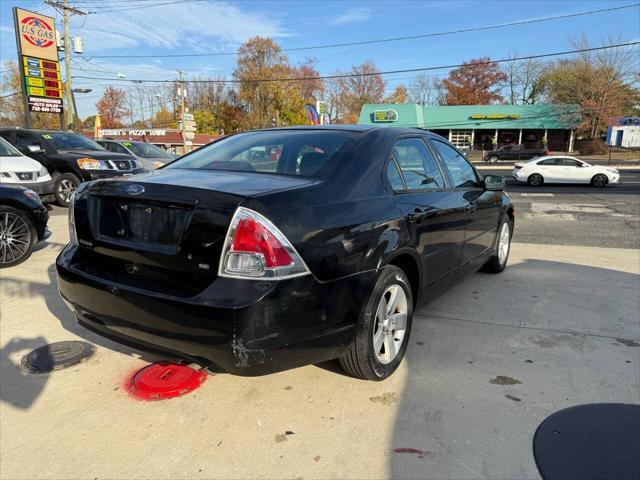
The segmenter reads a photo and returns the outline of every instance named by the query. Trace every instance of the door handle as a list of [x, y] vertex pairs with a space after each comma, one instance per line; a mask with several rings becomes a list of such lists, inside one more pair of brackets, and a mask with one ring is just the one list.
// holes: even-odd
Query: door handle
[[474, 202], [470, 202], [470, 203], [465, 206], [467, 207], [465, 207], [468, 212], [472, 212], [476, 210], [478, 207], [478, 205]]
[[415, 208], [413, 212], [408, 214], [408, 217], [407, 215], [409, 221], [417, 223], [421, 223], [427, 211], [419, 208]]

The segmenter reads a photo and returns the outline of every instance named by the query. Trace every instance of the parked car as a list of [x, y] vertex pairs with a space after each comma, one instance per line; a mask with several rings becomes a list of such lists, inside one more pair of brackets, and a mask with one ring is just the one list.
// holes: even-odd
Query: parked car
[[[498, 273], [506, 267], [514, 221], [514, 209], [504, 190], [503, 176], [481, 176], [453, 146], [437, 135], [422, 130], [357, 126], [326, 126], [261, 130], [233, 135], [190, 153], [159, 170], [135, 177], [80, 185], [70, 210], [70, 242], [57, 258], [59, 292], [82, 326], [122, 343], [241, 375], [257, 375], [337, 358], [345, 370], [353, 376], [373, 380], [385, 379], [398, 367], [408, 346], [414, 307], [456, 282], [460, 277], [481, 268]], [[277, 158], [268, 162], [252, 154], [278, 148]]]
[[50, 203], [54, 201], [53, 188], [53, 182], [47, 170], [38, 162], [24, 155], [11, 145], [4, 138], [0, 137], [0, 183], [20, 185], [36, 192], [44, 203]]
[[603, 187], [611, 183], [618, 183], [620, 175], [617, 169], [589, 164], [574, 157], [562, 156], [547, 156], [524, 163], [515, 163], [512, 175], [514, 179], [521, 182], [526, 182], [532, 186], [539, 186], [545, 183], [577, 183], [590, 184], [597, 187]]
[[47, 228], [48, 214], [47, 208], [43, 205], [36, 192], [19, 185], [11, 185], [0, 182], [0, 268], [5, 268], [17, 265], [27, 260], [30, 256], [34, 246], [48, 238], [51, 234]]
[[20, 151], [41, 163], [49, 172], [54, 182], [54, 194], [56, 202], [61, 206], [68, 206], [69, 201], [72, 194], [81, 182], [144, 172], [133, 156], [114, 153], [107, 151], [92, 140], [73, 132], [54, 130], [23, 129], [18, 127], [0, 127], [0, 136], [16, 147]]
[[106, 149], [112, 152], [128, 154], [133, 156], [137, 159], [140, 166], [145, 169], [150, 171], [160, 167], [173, 160], [177, 157], [154, 145], [146, 142], [126, 140], [98, 140], [97, 142]]
[[495, 163], [500, 160], [522, 160], [533, 159], [548, 155], [548, 148], [525, 149], [523, 145], [507, 145], [492, 151], [485, 151], [483, 154], [483, 162]]

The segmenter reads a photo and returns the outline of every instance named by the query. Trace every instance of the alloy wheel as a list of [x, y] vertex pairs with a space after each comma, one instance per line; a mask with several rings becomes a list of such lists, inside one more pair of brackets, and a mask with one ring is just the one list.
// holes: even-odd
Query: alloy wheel
[[510, 246], [510, 230], [509, 226], [506, 221], [502, 226], [499, 236], [498, 243], [498, 259], [501, 265], [505, 263], [506, 261]]
[[408, 310], [407, 296], [402, 286], [398, 284], [393, 284], [389, 286], [381, 297], [376, 311], [375, 324], [373, 330], [373, 348], [378, 361], [383, 364], [389, 364], [395, 359], [402, 346], [406, 329]]
[[31, 232], [28, 224], [20, 217], [13, 213], [3, 211], [0, 215], [0, 263], [5, 264], [14, 262], [20, 259], [28, 253], [31, 242]]
[[602, 175], [596, 175], [593, 180], [593, 185], [597, 187], [601, 187], [605, 186], [607, 182], [605, 177]]
[[65, 203], [69, 203], [72, 195], [76, 191], [76, 187], [71, 180], [65, 178], [60, 181], [58, 185], [58, 192], [60, 197]]

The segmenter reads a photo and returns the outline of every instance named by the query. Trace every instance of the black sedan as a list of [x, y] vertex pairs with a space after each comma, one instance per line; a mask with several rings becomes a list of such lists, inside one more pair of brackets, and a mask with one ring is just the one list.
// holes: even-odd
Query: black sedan
[[48, 212], [41, 202], [37, 193], [23, 186], [0, 184], [0, 268], [5, 268], [15, 266], [27, 260], [31, 254], [34, 246], [49, 237], [51, 233], [47, 228]]
[[428, 300], [461, 277], [482, 267], [493, 273], [505, 269], [514, 223], [514, 210], [503, 188], [503, 177], [481, 176], [455, 148], [438, 136], [422, 130], [346, 126], [275, 129], [241, 133], [205, 146], [154, 172], [123, 179], [101, 180], [79, 186], [70, 215], [71, 242], [56, 259], [60, 294], [74, 312], [81, 325], [124, 344], [242, 375], [262, 374], [337, 358], [348, 374], [378, 381], [389, 376], [400, 364], [409, 341], [413, 310], [419, 301]]

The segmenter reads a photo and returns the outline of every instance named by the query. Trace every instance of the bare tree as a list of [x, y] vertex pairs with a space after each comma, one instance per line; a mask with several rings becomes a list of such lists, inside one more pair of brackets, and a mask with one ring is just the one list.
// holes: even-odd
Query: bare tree
[[517, 61], [517, 51], [509, 54], [510, 61], [506, 63], [504, 70], [507, 77], [505, 97], [507, 103], [514, 105], [519, 104], [535, 104], [540, 98], [542, 94], [542, 87], [541, 78], [544, 72], [545, 65], [534, 59]]
[[408, 90], [408, 98], [411, 103], [415, 103], [421, 105], [431, 105], [436, 102], [435, 95], [435, 85], [436, 79], [425, 74], [422, 73], [417, 76], [414, 79], [409, 85]]

